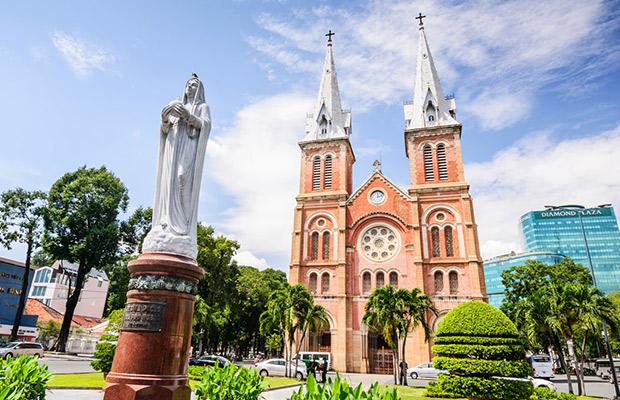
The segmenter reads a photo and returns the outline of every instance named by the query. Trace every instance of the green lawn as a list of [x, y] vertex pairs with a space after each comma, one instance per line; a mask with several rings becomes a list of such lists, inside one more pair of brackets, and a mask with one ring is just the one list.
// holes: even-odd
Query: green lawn
[[103, 378], [103, 373], [99, 372], [98, 373], [78, 374], [70, 374], [54, 375], [49, 385], [51, 386], [84, 387], [105, 387], [105, 381]]
[[[70, 387], [104, 387], [105, 383], [102, 373], [89, 373], [87, 374], [72, 374], [54, 375], [50, 384], [50, 386]], [[264, 377], [269, 384], [269, 387], [273, 388], [288, 385], [302, 383], [301, 381], [292, 378], [274, 377]], [[190, 380], [190, 386], [194, 389], [198, 382], [194, 380]]]

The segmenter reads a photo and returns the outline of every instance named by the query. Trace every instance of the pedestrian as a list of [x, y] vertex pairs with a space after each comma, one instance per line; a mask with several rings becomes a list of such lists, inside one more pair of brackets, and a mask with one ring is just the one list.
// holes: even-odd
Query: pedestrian
[[327, 372], [328, 368], [328, 364], [326, 358], [324, 361], [323, 359], [322, 374], [322, 380], [324, 384], [326, 381]]

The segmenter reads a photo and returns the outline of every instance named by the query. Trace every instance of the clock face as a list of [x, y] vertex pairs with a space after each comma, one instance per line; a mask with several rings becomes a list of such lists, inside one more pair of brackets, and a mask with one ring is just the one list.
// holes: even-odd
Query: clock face
[[385, 195], [382, 191], [378, 190], [376, 190], [371, 193], [370, 198], [371, 202], [375, 204], [379, 204], [383, 202], [385, 199]]

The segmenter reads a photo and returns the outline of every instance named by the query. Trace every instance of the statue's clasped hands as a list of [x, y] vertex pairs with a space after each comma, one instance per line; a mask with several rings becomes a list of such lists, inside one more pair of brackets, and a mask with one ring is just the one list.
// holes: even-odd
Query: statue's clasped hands
[[162, 121], [167, 122], [170, 114], [178, 118], [182, 118], [188, 120], [190, 116], [190, 114], [186, 107], [178, 100], [174, 100], [162, 109]]

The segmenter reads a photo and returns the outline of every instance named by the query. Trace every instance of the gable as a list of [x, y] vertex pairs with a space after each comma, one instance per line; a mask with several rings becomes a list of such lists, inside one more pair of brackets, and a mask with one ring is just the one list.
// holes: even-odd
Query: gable
[[410, 201], [409, 196], [392, 182], [379, 172], [374, 172], [362, 186], [359, 187], [347, 201], [347, 226], [351, 226], [357, 223], [361, 219], [375, 215], [383, 214], [398, 220], [404, 225], [409, 225], [412, 219]]

